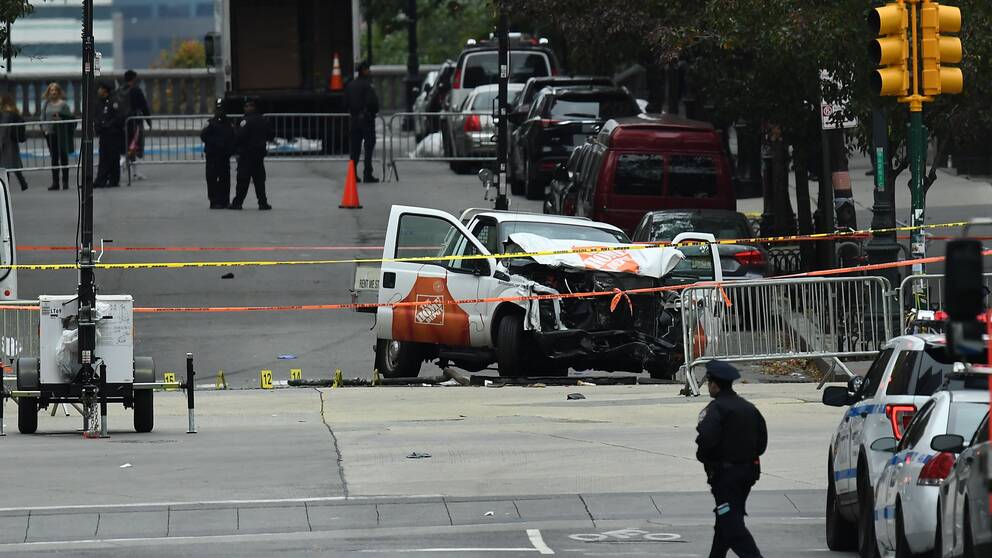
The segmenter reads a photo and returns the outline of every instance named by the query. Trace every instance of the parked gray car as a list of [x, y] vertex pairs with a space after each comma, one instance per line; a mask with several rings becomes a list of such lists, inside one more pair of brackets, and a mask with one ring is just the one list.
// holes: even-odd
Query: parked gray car
[[949, 435], [934, 437], [930, 447], [936, 451], [961, 451], [950, 472], [940, 486], [938, 505], [938, 547], [933, 555], [945, 558], [973, 558], [992, 556], [992, 518], [990, 514], [990, 491], [992, 487], [992, 445], [989, 440], [989, 415], [987, 414], [968, 445], [961, 435]]
[[[451, 142], [451, 154], [457, 158], [496, 157], [496, 143], [493, 138], [496, 133], [492, 117], [494, 103], [498, 93], [498, 85], [484, 85], [475, 88], [464, 100], [462, 104], [457, 110], [459, 114], [442, 120], [442, 126], [448, 126], [448, 136]], [[458, 173], [470, 171], [477, 163], [459, 161], [450, 163], [451, 169]], [[508, 101], [512, 104], [523, 88], [523, 84], [508, 84]]]

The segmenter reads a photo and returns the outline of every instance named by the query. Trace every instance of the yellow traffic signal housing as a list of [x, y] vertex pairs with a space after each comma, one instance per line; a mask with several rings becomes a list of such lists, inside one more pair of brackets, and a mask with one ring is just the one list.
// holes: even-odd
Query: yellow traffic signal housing
[[908, 62], [909, 54], [909, 44], [907, 35], [908, 23], [908, 11], [901, 2], [873, 9], [869, 14], [868, 22], [873, 34], [878, 37], [869, 46], [869, 55], [874, 65], [881, 66], [871, 75], [871, 89], [877, 94], [883, 96], [897, 96], [904, 97], [909, 94], [910, 78]]
[[927, 96], [961, 93], [963, 89], [963, 75], [960, 68], [946, 65], [960, 63], [962, 59], [962, 43], [958, 37], [945, 36], [946, 33], [959, 33], [961, 28], [961, 13], [959, 8], [951, 6], [944, 6], [934, 2], [925, 2], [920, 9], [922, 70], [922, 93]]

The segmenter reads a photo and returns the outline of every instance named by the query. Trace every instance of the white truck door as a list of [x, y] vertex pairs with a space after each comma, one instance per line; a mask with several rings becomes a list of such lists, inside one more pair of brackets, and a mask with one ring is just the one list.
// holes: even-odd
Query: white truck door
[[[6, 176], [0, 176], [0, 219], [0, 265], [16, 265], [16, 251], [14, 230], [13, 226], [12, 209], [8, 184]], [[16, 300], [18, 291], [17, 286], [17, 270], [9, 268], [0, 268], [0, 300]]]
[[454, 216], [439, 210], [405, 206], [393, 206], [390, 215], [382, 259], [422, 257], [441, 257], [445, 259], [410, 262], [386, 261], [382, 262], [378, 302], [382, 304], [415, 303], [408, 306], [386, 306], [378, 308], [376, 332], [378, 338], [461, 347], [480, 344], [485, 327], [481, 313], [484, 304], [472, 303], [453, 305], [450, 301], [478, 298], [480, 278], [490, 276], [495, 268], [495, 260], [491, 258], [454, 259], [458, 256], [489, 255], [487, 251]]

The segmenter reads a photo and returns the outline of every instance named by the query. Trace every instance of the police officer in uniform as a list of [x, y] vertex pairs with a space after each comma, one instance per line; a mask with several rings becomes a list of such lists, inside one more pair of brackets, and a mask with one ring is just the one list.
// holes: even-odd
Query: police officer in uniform
[[101, 82], [98, 87], [98, 101], [95, 131], [98, 136], [99, 160], [97, 172], [93, 185], [94, 188], [111, 187], [119, 187], [121, 171], [120, 164], [120, 159], [125, 149], [125, 115], [121, 113], [119, 106], [113, 95], [113, 85], [108, 82]]
[[227, 208], [230, 200], [230, 157], [234, 154], [235, 138], [235, 132], [223, 108], [223, 101], [218, 99], [214, 115], [202, 131], [200, 136], [203, 143], [206, 157], [206, 176], [208, 196], [210, 203], [210, 209], [222, 209]]
[[264, 164], [267, 142], [274, 140], [275, 135], [268, 123], [258, 111], [255, 101], [247, 98], [244, 102], [244, 118], [240, 121], [235, 138], [235, 146], [238, 157], [238, 162], [236, 176], [236, 194], [227, 209], [240, 210], [247, 194], [249, 183], [253, 181], [260, 210], [271, 210], [272, 206], [268, 204], [265, 189], [266, 174]]
[[375, 118], [379, 110], [379, 101], [370, 79], [370, 67], [368, 61], [364, 61], [359, 65], [357, 77], [348, 83], [344, 91], [344, 97], [346, 108], [350, 115], [351, 132], [350, 137], [350, 157], [354, 164], [357, 172], [358, 165], [363, 143], [365, 152], [364, 183], [375, 183], [380, 181], [373, 174], [372, 158], [375, 141]]
[[731, 549], [741, 558], [760, 558], [761, 554], [744, 522], [746, 501], [752, 487], [760, 475], [760, 457], [767, 448], [767, 432], [765, 420], [755, 407], [732, 390], [733, 381], [740, 378], [738, 370], [726, 362], [716, 360], [706, 363], [706, 381], [712, 400], [700, 414], [697, 429], [697, 459], [703, 463], [715, 502], [715, 531], [709, 558], [724, 558]]

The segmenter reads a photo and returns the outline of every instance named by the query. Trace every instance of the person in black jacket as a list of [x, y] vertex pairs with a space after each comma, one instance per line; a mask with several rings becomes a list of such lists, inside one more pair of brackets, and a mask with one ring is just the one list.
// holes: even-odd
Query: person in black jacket
[[93, 188], [110, 187], [118, 187], [120, 183], [120, 157], [124, 154], [125, 144], [125, 116], [120, 112], [118, 103], [113, 98], [113, 85], [108, 82], [101, 82], [97, 90], [99, 98], [95, 123], [95, 131], [99, 139], [99, 161], [97, 174], [93, 184]]
[[[138, 74], [133, 70], [127, 70], [124, 75], [125, 85], [122, 95], [126, 95], [128, 113], [125, 118], [150, 116], [150, 107], [146, 97], [138, 82]], [[137, 159], [142, 159], [144, 154], [144, 134], [141, 120], [135, 119], [127, 121], [126, 140], [126, 152], [135, 180], [142, 180], [146, 177], [137, 170]], [[151, 128], [152, 120], [145, 117], [145, 123]]]
[[204, 147], [206, 159], [206, 171], [207, 191], [211, 209], [223, 209], [229, 206], [230, 194], [230, 157], [234, 154], [235, 136], [234, 130], [219, 100], [214, 115], [200, 134]]
[[238, 157], [238, 162], [236, 178], [236, 195], [227, 209], [241, 210], [250, 182], [253, 182], [260, 210], [272, 210], [267, 201], [265, 186], [266, 175], [264, 164], [267, 142], [274, 140], [275, 135], [268, 123], [258, 111], [254, 100], [249, 99], [244, 102], [244, 109], [245, 115], [239, 124], [235, 138], [235, 146]]
[[350, 157], [357, 169], [363, 142], [365, 153], [364, 181], [368, 183], [375, 183], [380, 181], [373, 175], [372, 157], [376, 139], [375, 134], [375, 118], [379, 111], [379, 101], [370, 79], [370, 67], [368, 62], [363, 61], [359, 66], [357, 77], [349, 82], [344, 90], [345, 105], [350, 115]]
[[712, 400], [700, 414], [697, 429], [697, 459], [703, 463], [715, 502], [715, 530], [709, 558], [724, 558], [731, 549], [741, 558], [760, 558], [761, 554], [752, 536], [745, 525], [746, 503], [751, 488], [760, 476], [760, 457], [767, 448], [767, 432], [765, 420], [756, 408], [732, 390], [733, 381], [741, 377], [738, 370], [728, 363], [716, 360], [706, 363], [706, 381]]

